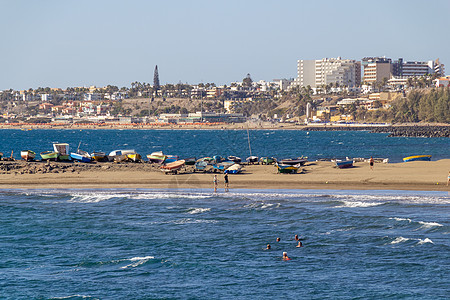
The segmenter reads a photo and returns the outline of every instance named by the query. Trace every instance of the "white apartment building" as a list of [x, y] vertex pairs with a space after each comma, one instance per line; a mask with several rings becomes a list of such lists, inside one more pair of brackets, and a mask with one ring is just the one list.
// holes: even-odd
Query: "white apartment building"
[[346, 86], [351, 87], [360, 85], [361, 75], [361, 66], [360, 62], [348, 59], [337, 58], [324, 58], [321, 60], [298, 60], [298, 76], [295, 83], [301, 86], [310, 86], [313, 88], [332, 83], [341, 86]]

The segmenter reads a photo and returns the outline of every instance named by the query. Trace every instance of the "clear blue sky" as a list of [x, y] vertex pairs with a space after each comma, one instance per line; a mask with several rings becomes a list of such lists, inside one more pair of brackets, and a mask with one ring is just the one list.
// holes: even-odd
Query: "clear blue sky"
[[0, 50], [0, 89], [24, 89], [41, 87], [102, 86], [109, 84], [128, 87], [135, 81], [152, 83], [154, 67], [158, 65], [161, 83], [186, 83], [212, 82], [223, 85], [242, 80], [248, 72], [253, 80], [296, 77], [296, 63], [298, 59], [318, 59], [337, 56], [359, 60], [365, 56], [386, 56], [394, 59], [401, 57], [407, 60], [427, 60], [439, 58], [450, 69], [450, 43], [449, 32], [450, 0], [363, 1], [359, 0], [285, 1], [245, 0], [215, 1], [89, 0], [0, 0], [2, 12], [0, 20], [1, 45]]

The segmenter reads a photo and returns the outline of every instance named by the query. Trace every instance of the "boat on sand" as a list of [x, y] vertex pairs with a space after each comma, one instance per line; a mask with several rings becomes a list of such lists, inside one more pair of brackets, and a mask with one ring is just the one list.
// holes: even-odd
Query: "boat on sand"
[[35, 158], [36, 153], [30, 150], [24, 150], [22, 151], [21, 152], [21, 156], [22, 160], [29, 161], [33, 161]]
[[58, 153], [54, 151], [43, 151], [45, 152], [41, 152], [40, 155], [43, 161], [44, 160], [52, 160], [56, 161], [58, 158]]
[[178, 160], [161, 166], [160, 169], [162, 171], [167, 174], [177, 174], [180, 169], [185, 165], [185, 161], [183, 160]]
[[411, 156], [403, 158], [404, 163], [405, 162], [416, 161], [430, 161], [432, 156], [433, 155], [413, 155], [415, 156]]

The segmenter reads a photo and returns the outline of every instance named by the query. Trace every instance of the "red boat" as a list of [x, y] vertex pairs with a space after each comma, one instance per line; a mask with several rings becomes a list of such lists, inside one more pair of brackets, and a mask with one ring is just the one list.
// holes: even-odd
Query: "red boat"
[[160, 167], [161, 171], [165, 172], [166, 174], [171, 173], [176, 174], [185, 164], [185, 160], [178, 160], [164, 165]]

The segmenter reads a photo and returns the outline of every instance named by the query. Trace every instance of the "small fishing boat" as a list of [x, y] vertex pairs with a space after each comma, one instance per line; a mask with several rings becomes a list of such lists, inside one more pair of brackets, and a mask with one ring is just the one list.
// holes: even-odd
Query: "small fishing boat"
[[224, 158], [219, 155], [215, 155], [214, 157], [213, 155], [213, 158], [215, 162], [215, 163], [219, 163], [225, 160]]
[[51, 160], [56, 161], [58, 158], [58, 153], [54, 151], [43, 151], [45, 152], [41, 152], [40, 155], [43, 161], [44, 160]]
[[213, 158], [209, 157], [202, 157], [204, 158], [199, 158], [201, 159], [197, 160], [197, 162], [202, 161], [203, 161], [210, 165], [214, 164], [214, 162], [215, 162]]
[[237, 174], [241, 172], [242, 170], [242, 166], [239, 164], [235, 164], [227, 168], [224, 172], [224, 173], [233, 174]]
[[167, 174], [173, 173], [171, 174], [177, 174], [180, 169], [185, 165], [185, 161], [183, 160], [178, 160], [161, 166], [159, 169]]
[[35, 158], [35, 154], [36, 156], [35, 152], [34, 152], [30, 150], [25, 150], [21, 151], [21, 156], [22, 160], [29, 161], [33, 161]]
[[196, 161], [196, 158], [194, 157], [190, 157], [192, 158], [185, 158], [184, 161], [185, 159], [185, 164], [188, 165], [195, 165]]
[[207, 170], [208, 164], [206, 161], [197, 161], [194, 166], [194, 172], [198, 171], [205, 172]]
[[93, 151], [90, 155], [93, 161], [94, 160], [99, 162], [103, 162], [108, 160], [107, 156], [105, 152]]
[[300, 164], [292, 165], [288, 164], [276, 163], [275, 165], [277, 168], [278, 169], [278, 173], [282, 173], [289, 174], [297, 173], [297, 172], [301, 165]]
[[179, 157], [176, 155], [166, 155], [166, 159], [164, 160], [164, 164], [166, 164], [174, 162], [179, 160]]
[[260, 159], [256, 156], [248, 156], [246, 160], [248, 164], [254, 164], [258, 163], [258, 159]]
[[335, 163], [337, 167], [341, 169], [345, 168], [349, 168], [353, 167], [354, 162], [353, 159], [348, 159], [344, 160], [336, 160]]
[[90, 154], [88, 152], [80, 150], [79, 150], [75, 153], [70, 153], [70, 157], [74, 160], [87, 163], [92, 161]]
[[70, 160], [70, 157], [69, 144], [65, 143], [53, 143], [53, 145], [54, 151], [58, 153], [58, 160], [64, 161], [69, 160]]
[[230, 161], [232, 161], [236, 163], [240, 163], [241, 162], [241, 158], [236, 156], [229, 156], [226, 158]]
[[308, 161], [307, 159], [302, 157], [297, 157], [299, 158], [293, 158], [283, 159], [279, 162], [282, 164], [293, 165], [300, 164], [302, 166]]
[[140, 162], [142, 158], [140, 154], [138, 153], [129, 153], [131, 154], [127, 154], [127, 158], [129, 161], [136, 162]]
[[109, 161], [122, 162], [127, 160], [128, 159], [127, 155], [130, 154], [134, 154], [137, 152], [134, 150], [114, 150], [108, 154], [108, 159]]
[[276, 158], [270, 157], [261, 157], [260, 159], [260, 163], [264, 165], [267, 165], [274, 164], [276, 160], [274, 159]]
[[222, 172], [229, 168], [230, 166], [235, 165], [235, 163], [231, 161], [223, 161], [223, 162], [216, 164], [213, 165], [213, 171], [215, 172], [217, 171]]
[[166, 157], [162, 151], [154, 152], [152, 154], [148, 154], [147, 157], [148, 160], [152, 163], [156, 163], [160, 164], [163, 163], [166, 158]]
[[411, 156], [403, 158], [404, 163], [405, 162], [416, 161], [430, 161], [432, 156], [433, 155], [413, 155], [415, 156]]

